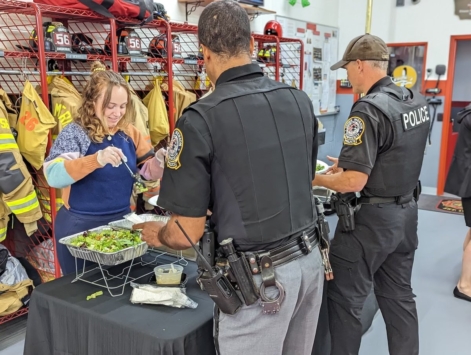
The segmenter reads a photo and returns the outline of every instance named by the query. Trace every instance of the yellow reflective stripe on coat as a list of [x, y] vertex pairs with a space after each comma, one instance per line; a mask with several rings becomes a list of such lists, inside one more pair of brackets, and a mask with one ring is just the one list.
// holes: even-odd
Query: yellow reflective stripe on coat
[[0, 151], [3, 150], [18, 149], [18, 147], [14, 137], [11, 133], [8, 133], [4, 134], [0, 134]]
[[[45, 217], [46, 221], [51, 222], [51, 216], [50, 218], [51, 210], [49, 200], [50, 199], [45, 198], [43, 201], [42, 208], [43, 206], [44, 219]], [[56, 212], [64, 205], [63, 201], [61, 198], [57, 198], [56, 201]]]
[[5, 226], [4, 228], [0, 228], [0, 241], [1, 243], [4, 239], [5, 241], [6, 235], [7, 228]]
[[20, 214], [28, 212], [33, 210], [38, 207], [39, 207], [39, 202], [36, 195], [35, 190], [28, 195], [26, 197], [9, 202], [6, 202], [11, 211], [15, 214]]

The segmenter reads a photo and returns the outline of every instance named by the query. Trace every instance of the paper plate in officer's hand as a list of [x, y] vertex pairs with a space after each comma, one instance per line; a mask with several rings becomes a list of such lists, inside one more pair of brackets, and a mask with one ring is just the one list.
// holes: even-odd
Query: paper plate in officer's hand
[[326, 173], [329, 167], [330, 166], [326, 163], [320, 160], [317, 160], [316, 170], [316, 174], [322, 174]]
[[151, 205], [158, 207], [161, 207], [156, 203], [158, 203], [158, 199], [159, 195], [156, 195], [149, 198], [147, 202]]

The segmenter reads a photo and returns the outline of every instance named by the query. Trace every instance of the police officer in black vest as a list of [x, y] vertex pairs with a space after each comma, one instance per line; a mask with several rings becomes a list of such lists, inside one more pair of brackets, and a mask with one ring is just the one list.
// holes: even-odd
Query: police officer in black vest
[[150, 245], [164, 245], [178, 250], [192, 247], [174, 221], [180, 223], [195, 243], [202, 237], [205, 227], [207, 208], [212, 212], [210, 223], [217, 236], [217, 241], [225, 246], [231, 237], [239, 256], [246, 258], [250, 263], [249, 276], [261, 296], [249, 301], [244, 298], [244, 304], [233, 315], [217, 311], [215, 317], [215, 339], [221, 355], [244, 354], [311, 354], [321, 301], [323, 285], [323, 267], [315, 228], [317, 220], [311, 184], [314, 177], [317, 157], [317, 122], [310, 99], [304, 92], [265, 77], [258, 64], [253, 64], [251, 58], [254, 46], [249, 19], [244, 9], [237, 2], [224, 0], [212, 3], [204, 9], [199, 19], [198, 34], [203, 53], [207, 74], [216, 87], [211, 94], [188, 107], [178, 121], [169, 148], [158, 201], [159, 206], [173, 213], [166, 227], [157, 222], [134, 226], [143, 229], [142, 236]]
[[[313, 185], [324, 186], [340, 193], [335, 202], [339, 221], [331, 247], [330, 259], [335, 279], [329, 282], [328, 297], [329, 319], [332, 341], [332, 355], [358, 354], [362, 334], [361, 313], [364, 302], [373, 287], [386, 324], [390, 354], [399, 355], [418, 354], [418, 324], [416, 307], [411, 286], [411, 275], [415, 251], [418, 244], [417, 228], [418, 218], [417, 202], [419, 186], [418, 180], [422, 164], [430, 120], [427, 104], [423, 97], [405, 88], [396, 86], [386, 74], [389, 56], [386, 44], [378, 37], [368, 34], [354, 38], [349, 44], [341, 61], [332, 66], [332, 70], [345, 68], [355, 94], [367, 94], [355, 103], [345, 124], [343, 146], [339, 157], [327, 175], [316, 175]], [[357, 196], [351, 192], [360, 192]]]

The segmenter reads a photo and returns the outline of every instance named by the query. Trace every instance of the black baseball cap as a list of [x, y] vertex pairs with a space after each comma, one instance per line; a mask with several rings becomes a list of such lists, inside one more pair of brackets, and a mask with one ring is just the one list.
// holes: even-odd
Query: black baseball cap
[[336, 70], [343, 67], [351, 61], [361, 60], [362, 61], [389, 61], [389, 52], [386, 43], [379, 37], [369, 34], [364, 34], [351, 40], [343, 56], [342, 60], [331, 66], [330, 70]]

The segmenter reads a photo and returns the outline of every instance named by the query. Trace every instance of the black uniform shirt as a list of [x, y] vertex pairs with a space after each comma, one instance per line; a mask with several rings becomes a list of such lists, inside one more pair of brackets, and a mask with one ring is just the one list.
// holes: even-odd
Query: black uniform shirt
[[[175, 149], [179, 149], [179, 138], [181, 142], [181, 150], [178, 159], [183, 169], [171, 169], [165, 168], [162, 183], [162, 187], [158, 201], [160, 206], [179, 215], [189, 217], [201, 217], [206, 216], [207, 210], [211, 208], [212, 203], [210, 199], [211, 191], [211, 173], [210, 168], [211, 164], [212, 144], [209, 129], [203, 118], [195, 110], [186, 110], [177, 121], [176, 129], [182, 132], [182, 137], [173, 135], [171, 145], [176, 144]], [[215, 85], [235, 80], [245, 80], [264, 75], [257, 64], [258, 71], [247, 71], [247, 66], [238, 67], [222, 72]], [[169, 147], [170, 154], [173, 147]]]
[[[344, 169], [358, 171], [370, 175], [376, 160], [378, 154], [388, 149], [393, 144], [393, 131], [391, 123], [380, 110], [368, 103], [360, 101], [356, 104], [344, 126], [344, 135], [343, 146], [339, 158], [338, 166]], [[387, 86], [395, 90], [399, 89], [392, 81], [390, 77], [384, 77], [372, 86], [367, 94], [378, 92], [381, 87]]]
[[[186, 217], [204, 217], [208, 208], [213, 212], [212, 218], [219, 240], [232, 237], [241, 250], [254, 250], [271, 249], [308, 227], [312, 227], [315, 220], [313, 213], [310, 194], [310, 182], [314, 176], [317, 156], [317, 122], [313, 113], [312, 104], [304, 93], [280, 83], [274, 84], [273, 91], [263, 93], [264, 87], [257, 88], [258, 81], [263, 80], [263, 73], [258, 65], [250, 64], [227, 70], [218, 77], [215, 91], [209, 96], [185, 110], [177, 123], [168, 152], [167, 165], [164, 171], [158, 203], [162, 208]], [[238, 81], [238, 87], [244, 92], [237, 97], [208, 108], [208, 103], [217, 98], [225, 90], [217, 91], [218, 87], [234, 81]], [[312, 159], [313, 170], [308, 170], [307, 162], [291, 156], [298, 151], [300, 156]], [[258, 113], [268, 102], [277, 114], [275, 122], [270, 121], [273, 113], [265, 109]], [[198, 111], [197, 107], [203, 107], [213, 113], [211, 118], [202, 116], [203, 111]], [[299, 137], [296, 141], [276, 146], [287, 137]], [[305, 153], [306, 148], [311, 146], [305, 140], [308, 136], [312, 139], [312, 151]], [[290, 118], [290, 114], [296, 114], [297, 110], [303, 111], [303, 117]], [[255, 86], [254, 95], [244, 95], [245, 91]], [[297, 176], [293, 178], [293, 172], [286, 173], [284, 169], [290, 169], [293, 165]], [[274, 127], [285, 131], [273, 137]], [[221, 137], [226, 137], [227, 147], [221, 146]], [[303, 135], [302, 127], [311, 130], [307, 136]], [[291, 159], [275, 158], [284, 153]], [[254, 166], [251, 157], [262, 164]], [[266, 151], [274, 143], [272, 154]], [[300, 184], [304, 177], [306, 186]], [[251, 155], [244, 149], [251, 149]], [[266, 164], [267, 169], [259, 171]], [[227, 128], [234, 127], [234, 132]], [[269, 154], [263, 159], [262, 154]]]

